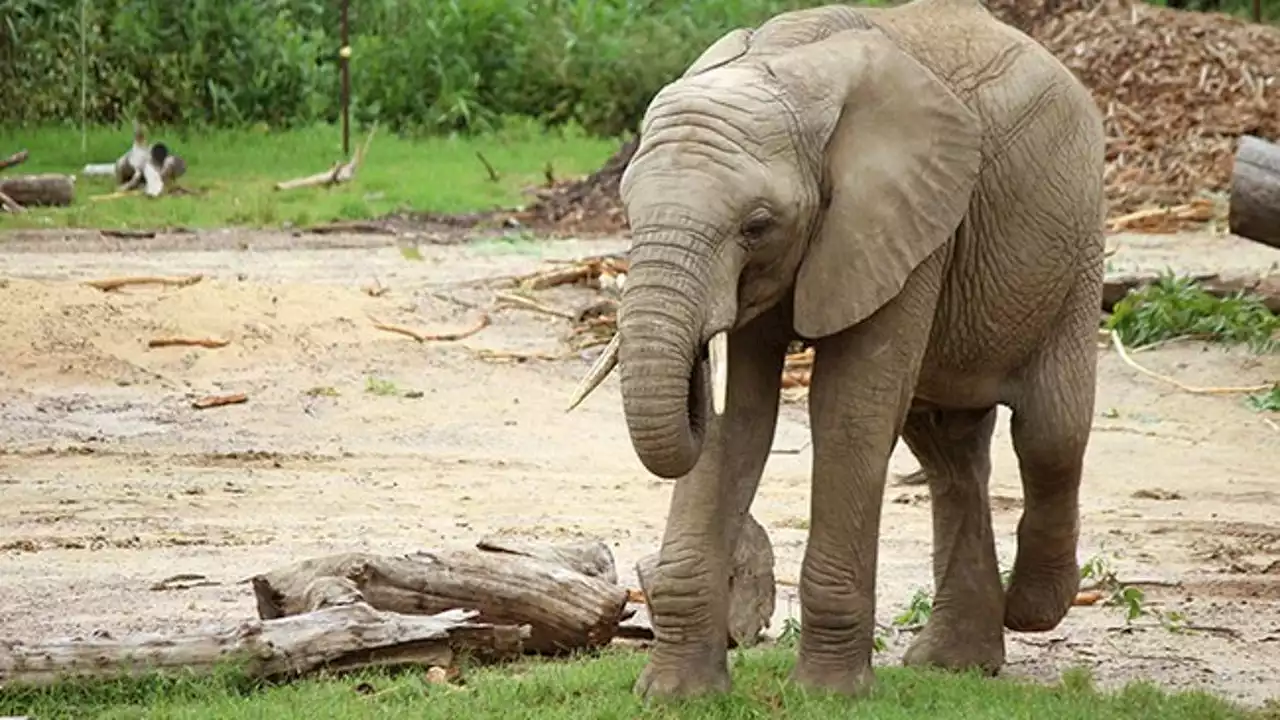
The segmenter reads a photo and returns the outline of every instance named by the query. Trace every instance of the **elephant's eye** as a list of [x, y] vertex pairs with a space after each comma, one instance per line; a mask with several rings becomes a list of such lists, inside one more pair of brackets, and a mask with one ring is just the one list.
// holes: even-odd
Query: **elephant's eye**
[[771, 213], [764, 209], [760, 209], [751, 213], [742, 223], [741, 231], [744, 237], [748, 239], [756, 239], [760, 237], [764, 234], [772, 227], [774, 220]]

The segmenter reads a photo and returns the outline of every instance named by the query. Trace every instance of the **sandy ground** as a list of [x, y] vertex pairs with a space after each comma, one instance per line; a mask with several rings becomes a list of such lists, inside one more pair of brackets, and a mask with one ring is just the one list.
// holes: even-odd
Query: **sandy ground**
[[[591, 358], [504, 364], [478, 358], [475, 349], [561, 353], [568, 322], [518, 309], [494, 313], [490, 327], [464, 341], [421, 344], [372, 328], [369, 316], [443, 331], [471, 326], [494, 291], [471, 281], [535, 270], [548, 260], [624, 249], [621, 240], [423, 245], [421, 261], [406, 260], [388, 237], [317, 237], [223, 231], [142, 239], [109, 239], [94, 233], [17, 233], [0, 241], [0, 635], [28, 640], [93, 632], [170, 631], [254, 616], [248, 576], [307, 556], [356, 548], [396, 554], [501, 532], [545, 539], [598, 536], [610, 541], [625, 583], [633, 577], [632, 564], [659, 543], [671, 485], [647, 475], [628, 444], [615, 378], [572, 415], [562, 405]], [[1204, 631], [1173, 633], [1148, 618], [1127, 632], [1121, 607], [1076, 607], [1057, 631], [1010, 637], [1008, 675], [1050, 679], [1071, 666], [1088, 665], [1105, 686], [1138, 677], [1207, 689], [1255, 704], [1280, 692], [1280, 433], [1236, 396], [1193, 396], [1137, 373], [1102, 349], [1098, 409], [1085, 478], [1081, 559], [1106, 554], [1122, 579], [1161, 581], [1145, 587], [1151, 608], [1180, 611]], [[804, 404], [787, 404], [754, 511], [775, 543], [780, 594], [774, 630], [799, 609], [794, 587], [805, 539], [810, 455]], [[929, 579], [930, 509], [924, 488], [890, 485], [885, 497], [878, 613], [886, 624]], [[1264, 270], [1280, 260], [1280, 253], [1227, 236], [1123, 236], [1113, 269]], [[1196, 385], [1247, 385], [1280, 379], [1280, 359], [1188, 343], [1137, 355], [1143, 364]], [[1010, 562], [1022, 495], [1004, 421], [997, 431], [992, 492], [1001, 558]], [[80, 281], [119, 275], [204, 273], [196, 286], [103, 293]], [[162, 335], [222, 336], [227, 348], [147, 348], [147, 339]], [[572, 310], [592, 300], [589, 289], [564, 288], [544, 293], [542, 301]], [[247, 392], [249, 403], [201, 411], [189, 406], [197, 395]], [[213, 583], [183, 590], [151, 590], [153, 583], [178, 573], [203, 574]], [[365, 390], [369, 377], [391, 381], [409, 396], [389, 397]], [[911, 470], [915, 462], [899, 447], [893, 469]], [[898, 662], [905, 637], [877, 661]], [[376, 281], [390, 290], [378, 298], [361, 291]]]

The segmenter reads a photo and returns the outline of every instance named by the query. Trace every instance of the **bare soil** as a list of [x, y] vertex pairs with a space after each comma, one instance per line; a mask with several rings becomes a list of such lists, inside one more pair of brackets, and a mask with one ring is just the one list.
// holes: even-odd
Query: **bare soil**
[[[421, 343], [373, 328], [370, 317], [442, 331], [472, 327], [494, 292], [475, 280], [534, 271], [548, 258], [569, 258], [625, 249], [625, 240], [423, 245], [421, 262], [405, 258], [390, 237], [220, 231], [136, 239], [108, 239], [95, 232], [21, 233], [0, 241], [0, 637], [31, 639], [95, 633], [168, 632], [253, 617], [250, 575], [315, 554], [362, 549], [395, 554], [505, 532], [544, 539], [599, 535], [612, 544], [624, 582], [633, 582], [632, 563], [659, 544], [671, 485], [647, 475], [630, 448], [614, 379], [571, 415], [563, 406], [590, 357], [519, 362], [479, 358], [477, 350], [563, 354], [567, 321], [522, 310], [495, 312], [490, 327], [460, 342]], [[1110, 350], [1100, 349], [1099, 398], [1084, 487], [1081, 559], [1110, 553], [1122, 581], [1147, 581], [1147, 608], [1181, 611], [1198, 631], [1175, 633], [1144, 617], [1126, 631], [1122, 607], [1077, 607], [1049, 634], [1009, 634], [1009, 675], [1049, 679], [1076, 665], [1090, 666], [1104, 686], [1138, 678], [1205, 689], [1255, 704], [1280, 693], [1280, 431], [1236, 396], [1191, 395], [1131, 370]], [[781, 587], [774, 631], [799, 610], [794, 589], [806, 536], [810, 455], [804, 403], [787, 403], [754, 512], [773, 538]], [[930, 510], [925, 488], [891, 484], [884, 500], [878, 614], [886, 625], [930, 579]], [[1113, 269], [1264, 270], [1280, 260], [1280, 253], [1230, 236], [1120, 236]], [[1195, 385], [1248, 385], [1280, 379], [1280, 358], [1183, 342], [1134, 356], [1145, 365]], [[991, 494], [1002, 563], [1011, 563], [1022, 495], [1005, 421], [997, 431]], [[110, 276], [205, 274], [203, 282], [182, 288], [139, 286], [108, 294], [81, 283]], [[147, 340], [164, 335], [215, 336], [231, 341], [223, 348], [147, 348]], [[544, 292], [542, 302], [571, 310], [594, 299], [585, 287]], [[245, 403], [197, 411], [192, 399], [239, 391]], [[908, 472], [915, 462], [899, 447], [893, 469]], [[158, 581], [191, 574], [179, 589], [154, 589]], [[897, 663], [908, 635], [877, 660]], [[376, 282], [389, 290], [377, 298], [362, 290]]]

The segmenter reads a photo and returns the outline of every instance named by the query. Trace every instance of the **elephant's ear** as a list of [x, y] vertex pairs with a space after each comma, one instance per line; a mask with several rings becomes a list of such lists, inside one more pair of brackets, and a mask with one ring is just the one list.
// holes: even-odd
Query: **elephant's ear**
[[981, 165], [982, 126], [978, 118], [933, 74], [878, 30], [849, 30], [800, 48], [771, 62], [770, 69], [797, 95], [802, 116], [818, 147], [825, 145], [825, 187], [829, 204], [797, 273], [795, 295], [794, 329], [803, 337], [816, 338], [837, 333], [867, 318], [901, 291], [913, 270], [948, 241], [966, 214]]
[[748, 49], [752, 31], [745, 28], [738, 28], [723, 35], [704, 51], [683, 73], [682, 78], [688, 78], [731, 62], [744, 55]]

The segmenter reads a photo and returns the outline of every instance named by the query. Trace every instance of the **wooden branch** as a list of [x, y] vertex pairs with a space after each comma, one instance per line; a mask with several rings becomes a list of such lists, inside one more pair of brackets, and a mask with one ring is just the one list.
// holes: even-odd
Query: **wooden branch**
[[1240, 137], [1232, 175], [1229, 201], [1228, 228], [1232, 234], [1280, 249], [1280, 147], [1255, 136], [1245, 135]]
[[477, 613], [458, 610], [429, 615], [380, 612], [367, 604], [357, 601], [289, 617], [251, 621], [210, 633], [169, 636], [142, 635], [120, 639], [72, 639], [32, 644], [0, 640], [0, 684], [43, 686], [69, 676], [103, 679], [169, 670], [210, 674], [229, 660], [245, 659], [244, 672], [254, 679], [289, 679], [320, 671], [348, 671], [376, 667], [413, 665], [425, 667], [453, 665], [456, 652], [474, 652], [477, 656], [507, 658], [520, 655], [522, 630], [472, 621]]
[[10, 167], [18, 165], [26, 161], [29, 156], [29, 151], [24, 149], [14, 153], [1, 161], [0, 162], [0, 170], [4, 170]]
[[193, 401], [192, 406], [195, 409], [207, 409], [229, 405], [246, 403], [248, 398], [246, 394], [242, 393], [235, 393], [226, 395], [209, 396]]
[[[1225, 298], [1238, 292], [1245, 291], [1259, 296], [1264, 304], [1273, 312], [1280, 313], [1280, 271], [1266, 275], [1246, 274], [1227, 275], [1216, 273], [1194, 273], [1190, 275], [1204, 291], [1216, 297]], [[1111, 312], [1115, 304], [1125, 297], [1129, 292], [1153, 284], [1159, 280], [1160, 276], [1154, 273], [1111, 276], [1105, 280], [1102, 302], [1102, 311]]]
[[1109, 232], [1126, 231], [1156, 233], [1175, 233], [1189, 225], [1201, 224], [1213, 219], [1213, 203], [1207, 199], [1199, 198], [1190, 203], [1170, 207], [1150, 208], [1140, 210], [1107, 220], [1106, 227]]
[[[353, 587], [374, 609], [406, 613], [432, 613], [461, 607], [479, 611], [478, 621], [497, 624], [530, 626], [530, 634], [524, 645], [525, 651], [550, 654], [601, 647], [612, 641], [625, 609], [626, 591], [612, 582], [575, 571], [561, 562], [510, 551], [491, 552], [472, 547], [418, 553], [397, 557], [358, 553], [346, 553], [310, 559], [252, 578], [260, 617], [267, 619], [303, 613], [326, 597], [311, 586], [319, 578], [341, 578], [352, 584], [329, 585], [328, 595], [350, 593]], [[586, 562], [579, 553], [577, 563]]]
[[354, 178], [368, 150], [377, 129], [376, 121], [371, 128], [364, 144], [358, 148], [352, 158], [347, 163], [335, 163], [329, 170], [309, 176], [277, 183], [274, 187], [277, 191], [307, 187], [330, 186], [346, 183]]
[[408, 336], [419, 342], [440, 341], [455, 341], [474, 335], [490, 325], [490, 316], [486, 313], [482, 313], [476, 325], [468, 329], [451, 333], [429, 333], [406, 326], [385, 323], [371, 316], [370, 320], [376, 329]]
[[160, 337], [148, 340], [148, 347], [153, 348], [177, 346], [195, 346], [213, 349], [227, 346], [230, 342], [224, 339], [214, 338], [172, 337]]
[[25, 212], [25, 208], [3, 192], [0, 192], [0, 206], [7, 212], [16, 214]]
[[49, 173], [48, 174], [7, 176], [0, 179], [0, 192], [7, 196], [14, 202], [25, 207], [44, 206], [67, 206], [72, 204], [74, 197], [74, 181], [71, 176]]
[[552, 316], [570, 320], [574, 320], [578, 318], [572, 313], [547, 306], [525, 297], [510, 293], [495, 293], [496, 300], [536, 312]]
[[114, 291], [126, 286], [144, 284], [155, 284], [176, 287], [183, 287], [193, 285], [204, 279], [202, 273], [197, 275], [172, 277], [158, 276], [130, 276], [87, 281], [84, 284], [106, 292]]
[[[774, 553], [767, 533], [751, 515], [747, 513], [733, 557], [730, 578], [728, 641], [730, 647], [740, 646], [747, 647], [757, 642], [763, 630], [768, 627], [775, 608], [776, 596], [776, 582], [774, 574]], [[636, 570], [646, 605], [659, 571], [658, 564], [659, 555], [655, 553], [636, 562]]]
[[1174, 386], [1183, 391], [1194, 394], [1208, 394], [1212, 395], [1254, 393], [1268, 390], [1272, 388], [1275, 383], [1270, 382], [1263, 384], [1250, 386], [1206, 387], [1189, 386], [1171, 377], [1157, 373], [1137, 363], [1129, 354], [1118, 332], [1112, 330], [1110, 334], [1111, 341], [1117, 353], [1126, 365], [1143, 374]]

